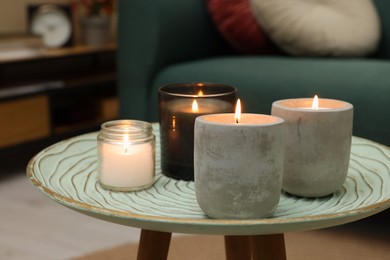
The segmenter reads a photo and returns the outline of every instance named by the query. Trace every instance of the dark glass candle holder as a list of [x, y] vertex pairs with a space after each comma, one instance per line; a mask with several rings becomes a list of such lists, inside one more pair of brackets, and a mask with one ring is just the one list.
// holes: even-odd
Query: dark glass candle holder
[[189, 181], [194, 179], [194, 124], [196, 117], [207, 114], [228, 113], [234, 112], [236, 99], [236, 88], [228, 85], [209, 83], [190, 83], [186, 84], [173, 84], [164, 86], [159, 89], [159, 117], [160, 129], [161, 151], [161, 163], [162, 173], [167, 176], [176, 179]]

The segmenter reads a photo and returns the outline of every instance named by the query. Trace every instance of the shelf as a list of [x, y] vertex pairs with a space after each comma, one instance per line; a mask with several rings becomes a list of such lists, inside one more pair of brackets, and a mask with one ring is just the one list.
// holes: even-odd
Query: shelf
[[37, 61], [45, 59], [50, 59], [57, 58], [74, 56], [79, 55], [84, 55], [100, 53], [107, 52], [112, 52], [116, 51], [116, 44], [111, 43], [103, 46], [94, 47], [82, 45], [66, 48], [47, 49], [35, 48], [22, 48], [18, 51], [14, 50], [14, 55], [10, 54], [7, 54], [2, 57], [0, 54], [0, 64], [7, 64], [16, 62], [20, 62]]
[[[118, 101], [116, 97], [116, 46], [113, 44], [100, 47], [77, 46], [69, 48], [44, 50], [34, 55], [19, 56], [5, 60], [0, 58], [0, 124], [11, 122], [7, 127], [0, 130], [0, 149], [10, 148], [13, 146], [38, 140], [55, 138], [59, 136], [68, 136], [74, 133], [81, 133], [98, 127], [102, 122], [118, 118]], [[37, 100], [41, 102], [35, 107], [30, 105], [32, 101], [38, 102]], [[45, 97], [45, 102], [43, 102], [41, 97]], [[25, 127], [26, 131], [20, 131]], [[27, 127], [22, 126], [27, 123]]]
[[5, 147], [41, 138], [48, 137], [50, 133], [49, 103], [49, 99], [47, 95], [35, 95], [37, 96], [28, 97], [21, 99], [0, 103], [0, 120], [2, 127], [0, 134], [0, 147]]
[[[53, 122], [53, 131], [56, 135], [65, 133], [70, 132], [78, 132], [91, 127], [92, 126], [100, 126], [103, 122], [116, 119], [118, 117], [119, 103], [117, 97], [111, 96], [113, 97], [106, 97], [98, 98], [93, 100], [89, 100], [82, 104], [84, 107], [88, 105], [88, 109], [81, 112], [76, 105], [72, 105], [73, 111], [68, 109], [66, 112], [71, 114], [66, 115], [62, 114], [62, 119], [66, 121], [58, 122]], [[78, 117], [73, 115], [78, 114]]]

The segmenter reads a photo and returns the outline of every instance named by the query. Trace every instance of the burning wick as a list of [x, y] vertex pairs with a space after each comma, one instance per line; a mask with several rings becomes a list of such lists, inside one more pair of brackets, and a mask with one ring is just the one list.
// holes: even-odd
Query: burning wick
[[319, 102], [318, 97], [316, 94], [315, 96], [312, 103], [312, 109], [318, 110], [319, 106]]
[[198, 112], [199, 109], [198, 104], [196, 100], [194, 100], [192, 104], [192, 111], [194, 112]]
[[240, 120], [241, 114], [241, 106], [240, 99], [238, 99], [236, 104], [235, 115], [235, 122], [238, 124]]
[[123, 144], [125, 149], [124, 153], [128, 153], [128, 150], [129, 146], [128, 148], [129, 144], [129, 135], [125, 134], [127, 135], [124, 135], [124, 144]]

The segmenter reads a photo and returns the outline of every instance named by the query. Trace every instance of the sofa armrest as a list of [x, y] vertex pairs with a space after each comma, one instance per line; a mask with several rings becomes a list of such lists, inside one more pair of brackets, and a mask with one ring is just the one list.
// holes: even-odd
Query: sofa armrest
[[211, 56], [229, 52], [229, 48], [217, 32], [207, 13], [204, 1], [198, 0], [147, 0], [137, 1], [119, 0], [118, 39], [118, 71], [119, 75], [118, 86], [120, 101], [120, 116], [135, 119], [149, 119], [145, 109], [154, 75], [161, 69], [169, 64]]
[[378, 13], [380, 17], [382, 36], [380, 41], [379, 44], [377, 53], [375, 53], [374, 57], [384, 59], [390, 59], [390, 5], [390, 1], [388, 0], [374, 0]]

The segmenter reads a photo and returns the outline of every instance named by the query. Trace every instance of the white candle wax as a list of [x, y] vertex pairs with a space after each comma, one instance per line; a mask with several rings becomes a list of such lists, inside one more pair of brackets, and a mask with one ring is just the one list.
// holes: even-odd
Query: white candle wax
[[124, 142], [122, 144], [102, 143], [99, 148], [101, 156], [100, 161], [100, 182], [107, 187], [120, 190], [134, 190], [146, 187], [152, 184], [154, 180], [154, 149], [152, 143], [131, 144]]
[[[290, 102], [295, 106], [297, 106], [294, 108], [303, 109], [307, 109], [313, 111], [322, 110], [331, 109], [330, 107], [326, 107], [321, 105], [319, 105], [323, 103], [323, 100], [320, 100], [316, 94], [315, 96], [311, 102], [311, 106], [299, 106], [301, 104], [305, 104], [305, 105], [309, 102], [308, 101], [307, 99], [295, 99], [294, 102]], [[328, 100], [326, 100], [324, 101], [328, 103]]]
[[294, 109], [301, 109], [316, 112], [314, 111], [322, 110], [326, 110], [334, 108], [335, 104], [337, 106], [339, 105], [332, 101], [334, 100], [326, 99], [322, 99], [318, 98], [317, 101], [317, 106], [313, 107], [315, 102], [314, 99], [310, 98], [300, 98], [296, 99], [290, 99], [285, 101], [286, 106], [291, 108]]
[[332, 108], [326, 107], [320, 107], [316, 108], [308, 107], [295, 107], [301, 109], [305, 109], [314, 111], [319, 110], [325, 110], [330, 109]]

